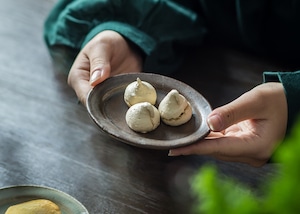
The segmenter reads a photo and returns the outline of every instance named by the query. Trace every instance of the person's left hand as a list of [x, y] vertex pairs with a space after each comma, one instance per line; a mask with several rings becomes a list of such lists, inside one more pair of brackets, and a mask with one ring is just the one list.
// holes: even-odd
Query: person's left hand
[[267, 162], [278, 145], [285, 135], [287, 123], [287, 103], [283, 87], [281, 83], [266, 83], [256, 87], [230, 103], [212, 111], [208, 118], [208, 124], [212, 131], [205, 139], [197, 143], [184, 147], [169, 150], [169, 156], [188, 155], [194, 154], [201, 155], [210, 155], [222, 160], [248, 163], [253, 166], [261, 166]]

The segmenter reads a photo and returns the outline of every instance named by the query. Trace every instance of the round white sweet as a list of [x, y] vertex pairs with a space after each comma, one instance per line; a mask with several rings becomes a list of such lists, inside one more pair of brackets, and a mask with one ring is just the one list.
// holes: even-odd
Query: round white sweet
[[155, 88], [149, 83], [145, 81], [141, 81], [138, 77], [137, 80], [129, 84], [126, 88], [124, 94], [124, 100], [126, 104], [130, 107], [135, 104], [142, 102], [148, 102], [153, 105], [155, 105], [157, 97], [157, 94]]
[[166, 95], [160, 103], [158, 108], [162, 121], [166, 124], [172, 126], [178, 126], [183, 124], [187, 122], [191, 119], [192, 115], [192, 109], [190, 104], [183, 95], [179, 94], [178, 90], [173, 89]]
[[146, 133], [152, 131], [158, 127], [160, 123], [160, 115], [157, 108], [148, 102], [140, 102], [142, 103], [138, 103], [131, 106], [126, 113], [126, 122], [129, 127], [133, 130], [137, 132]]

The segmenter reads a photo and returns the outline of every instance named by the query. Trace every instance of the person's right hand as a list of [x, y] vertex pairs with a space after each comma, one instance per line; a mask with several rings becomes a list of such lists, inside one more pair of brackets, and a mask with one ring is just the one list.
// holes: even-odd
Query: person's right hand
[[208, 137], [196, 143], [183, 147], [170, 150], [169, 156], [190, 155], [194, 154], [201, 155], [209, 155], [225, 161], [242, 162], [256, 167], [264, 165], [269, 159], [279, 144], [285, 136], [287, 126], [288, 114], [287, 102], [283, 85], [281, 83], [269, 82], [260, 85], [245, 93], [233, 101], [223, 106], [214, 109], [208, 116], [207, 122], [212, 131]]
[[132, 73], [141, 72], [142, 66], [142, 57], [134, 50], [130, 46], [126, 40], [121, 35], [116, 32], [107, 30], [100, 33], [87, 43], [77, 56], [70, 70], [68, 78], [68, 84], [74, 89], [79, 100], [85, 105], [87, 96], [91, 88], [102, 82], [109, 77], [115, 75], [123, 73]]

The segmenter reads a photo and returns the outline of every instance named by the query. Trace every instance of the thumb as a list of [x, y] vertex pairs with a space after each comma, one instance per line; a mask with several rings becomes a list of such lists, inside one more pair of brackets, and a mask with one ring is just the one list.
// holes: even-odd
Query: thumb
[[207, 120], [208, 125], [212, 131], [222, 131], [232, 125], [241, 121], [248, 119], [257, 119], [259, 112], [261, 112], [261, 104], [262, 104], [258, 99], [254, 91], [252, 90], [244, 94], [235, 100], [225, 105], [215, 109], [210, 113], [207, 119]]
[[91, 86], [95, 86], [100, 83], [102, 82], [109, 77], [111, 72], [109, 59], [107, 55], [103, 54], [102, 56], [98, 51], [98, 55], [90, 57], [90, 84]]
[[102, 68], [98, 68], [92, 72], [91, 71], [90, 84], [91, 86], [95, 86], [100, 83], [102, 82], [110, 76], [110, 69], [105, 69], [103, 66]]

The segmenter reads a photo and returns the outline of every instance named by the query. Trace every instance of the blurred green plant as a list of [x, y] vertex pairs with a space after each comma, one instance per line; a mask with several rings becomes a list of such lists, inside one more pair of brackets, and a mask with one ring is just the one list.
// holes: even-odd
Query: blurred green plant
[[271, 178], [260, 187], [262, 194], [259, 195], [248, 187], [232, 179], [226, 178], [227, 179], [222, 178], [215, 167], [211, 165], [204, 166], [200, 170], [192, 179], [192, 190], [196, 197], [196, 203], [194, 209], [195, 213], [214, 214], [296, 214], [300, 213], [300, 120], [298, 120], [290, 134], [283, 142], [278, 150], [274, 155], [274, 160], [282, 164], [278, 174], [275, 177]]

